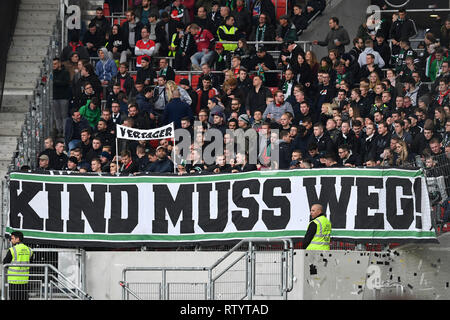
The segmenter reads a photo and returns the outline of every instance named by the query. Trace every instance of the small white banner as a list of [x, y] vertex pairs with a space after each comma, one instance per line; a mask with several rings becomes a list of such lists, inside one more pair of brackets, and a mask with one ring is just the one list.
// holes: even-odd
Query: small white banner
[[174, 123], [172, 123], [165, 126], [159, 128], [144, 130], [137, 129], [124, 126], [120, 125], [117, 125], [117, 138], [131, 140], [154, 140], [170, 138], [174, 138], [175, 134]]

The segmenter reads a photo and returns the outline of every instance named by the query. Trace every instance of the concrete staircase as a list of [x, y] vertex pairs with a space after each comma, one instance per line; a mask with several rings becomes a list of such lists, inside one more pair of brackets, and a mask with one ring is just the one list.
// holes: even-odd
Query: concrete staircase
[[56, 20], [59, 0], [21, 0], [17, 22], [7, 60], [5, 81], [2, 105], [0, 109], [0, 176], [3, 180], [14, 154], [17, 150], [17, 143], [26, 114], [29, 109], [29, 104], [33, 96], [33, 90], [36, 86], [37, 80], [40, 76], [40, 69], [43, 65], [43, 60], [46, 55], [50, 39]]

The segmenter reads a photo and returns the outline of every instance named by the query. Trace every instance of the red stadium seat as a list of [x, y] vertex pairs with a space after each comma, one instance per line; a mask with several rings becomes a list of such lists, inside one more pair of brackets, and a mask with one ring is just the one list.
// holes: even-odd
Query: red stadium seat
[[199, 82], [200, 75], [196, 74], [198, 75], [192, 75], [192, 81], [191, 86], [192, 88], [196, 88]]
[[103, 7], [104, 15], [105, 16], [109, 16], [111, 15], [109, 5], [108, 3], [104, 3]]
[[136, 73], [132, 73], [131, 76], [133, 78], [134, 82], [136, 82], [137, 74]]
[[269, 87], [270, 91], [271, 89], [272, 94], [273, 94], [280, 88], [276, 87]]
[[273, 5], [274, 4], [276, 11], [276, 15], [277, 21], [283, 15], [285, 15], [287, 10], [286, 11], [287, 5], [287, 0], [272, 0]]
[[175, 83], [178, 84], [179, 84], [180, 80], [183, 79], [189, 79], [188, 75], [186, 74], [176, 74], [175, 77]]

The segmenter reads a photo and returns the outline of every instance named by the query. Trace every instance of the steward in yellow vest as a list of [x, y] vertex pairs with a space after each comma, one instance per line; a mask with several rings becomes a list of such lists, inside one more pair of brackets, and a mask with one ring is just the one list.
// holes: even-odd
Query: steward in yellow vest
[[[30, 267], [26, 266], [23, 267], [19, 266], [8, 266], [7, 277], [9, 290], [10, 300], [28, 300], [28, 292], [27, 294], [28, 287]], [[29, 247], [22, 243], [23, 239], [23, 235], [20, 231], [11, 232], [11, 238], [10, 240], [13, 246], [8, 250], [6, 255], [3, 260], [3, 264], [29, 264], [32, 256], [33, 252]]]
[[[217, 30], [218, 38], [219, 42], [228, 41], [239, 41], [238, 36], [239, 38], [238, 32], [238, 28], [233, 25], [235, 21], [233, 16], [227, 16], [225, 20], [225, 24], [220, 26]], [[235, 44], [225, 44], [227, 43], [223, 44], [225, 52], [226, 51], [234, 52], [237, 48], [237, 43]]]
[[311, 208], [311, 217], [312, 219], [309, 224], [304, 240], [302, 248], [308, 250], [330, 250], [330, 240], [332, 228], [331, 223], [327, 218], [323, 211], [323, 207], [319, 204], [314, 204]]

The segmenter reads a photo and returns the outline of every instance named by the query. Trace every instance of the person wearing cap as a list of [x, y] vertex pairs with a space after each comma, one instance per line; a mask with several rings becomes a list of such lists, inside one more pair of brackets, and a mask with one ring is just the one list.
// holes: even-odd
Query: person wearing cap
[[195, 109], [197, 105], [198, 100], [198, 96], [196, 92], [190, 85], [190, 83], [188, 79], [184, 78], [182, 78], [179, 83], [179, 86], [187, 92], [191, 98], [192, 102], [190, 105], [190, 106], [192, 110], [193, 114], [195, 114]]
[[78, 171], [78, 161], [76, 157], [74, 156], [70, 156], [72, 157], [69, 157], [65, 168], [64, 169], [64, 170], [71, 171]]
[[417, 106], [418, 96], [419, 87], [416, 87], [416, 83], [414, 79], [412, 76], [408, 76], [403, 83], [404, 85], [405, 97], [410, 97], [412, 104], [413, 108]]
[[210, 129], [216, 129], [220, 131], [221, 131], [222, 135], [226, 135], [225, 134], [227, 127], [225, 123], [225, 116], [223, 112], [221, 111], [216, 111], [211, 113], [212, 121]]
[[256, 71], [258, 75], [262, 77], [264, 84], [269, 87], [276, 86], [278, 81], [277, 73], [269, 73], [271, 72], [266, 73], [267, 71], [276, 70], [277, 68], [275, 61], [272, 55], [267, 52], [266, 46], [260, 46], [257, 51], [257, 54], [253, 58], [250, 63], [251, 69]]
[[276, 33], [276, 41], [282, 42], [295, 41], [297, 40], [297, 31], [295, 26], [290, 20], [288, 16], [289, 15], [281, 15], [279, 19], [279, 25], [277, 26]]
[[213, 115], [217, 112], [219, 112], [224, 113], [225, 109], [224, 107], [219, 101], [216, 97], [213, 97], [208, 99], [208, 107], [210, 115], [208, 120], [211, 125], [213, 122]]
[[[230, 15], [225, 18], [224, 24], [220, 25], [217, 30], [218, 40], [221, 42], [225, 41], [230, 42], [237, 42], [239, 38], [238, 29], [238, 28], [234, 26], [235, 24], [235, 20], [234, 16]], [[231, 52], [235, 51], [237, 47], [237, 44], [231, 44], [225, 43], [227, 44], [223, 44], [224, 51], [225, 50]]]
[[[230, 68], [231, 64], [232, 53], [231, 52], [224, 49], [224, 45], [222, 43], [218, 42], [215, 46], [215, 50], [213, 51], [212, 58], [210, 62], [211, 67], [216, 71], [223, 71]], [[218, 77], [223, 79], [223, 75], [218, 75]]]
[[44, 154], [39, 157], [39, 169], [38, 167], [37, 171], [41, 171], [50, 170], [49, 163], [49, 156]]
[[246, 114], [240, 114], [238, 118], [238, 126], [239, 128], [244, 130], [244, 131], [250, 128], [251, 128], [251, 122], [250, 117]]
[[156, 149], [156, 161], [152, 162], [147, 168], [148, 172], [163, 173], [172, 173], [174, 170], [174, 166], [172, 161], [168, 158], [167, 153], [167, 149], [163, 146], [158, 146]]

